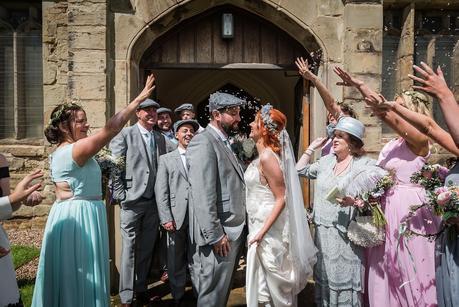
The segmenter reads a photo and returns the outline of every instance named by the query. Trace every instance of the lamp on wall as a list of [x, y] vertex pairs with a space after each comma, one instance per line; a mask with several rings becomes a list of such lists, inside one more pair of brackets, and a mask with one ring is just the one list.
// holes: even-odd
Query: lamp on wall
[[229, 13], [226, 13], [222, 14], [222, 30], [221, 34], [223, 39], [230, 39], [234, 37], [234, 31], [233, 14]]

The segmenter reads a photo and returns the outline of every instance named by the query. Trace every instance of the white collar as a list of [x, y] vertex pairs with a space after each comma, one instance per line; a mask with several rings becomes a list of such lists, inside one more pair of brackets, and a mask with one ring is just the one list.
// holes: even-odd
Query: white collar
[[218, 135], [224, 143], [228, 138], [226, 135], [224, 135], [222, 131], [210, 123], [207, 125], [209, 126], [216, 131]]
[[137, 125], [139, 129], [142, 134], [148, 134], [152, 132], [153, 131], [149, 131], [139, 123], [137, 123]]
[[183, 155], [184, 154], [186, 153], [186, 149], [184, 149], [178, 146], [177, 148], [179, 152], [179, 154]]

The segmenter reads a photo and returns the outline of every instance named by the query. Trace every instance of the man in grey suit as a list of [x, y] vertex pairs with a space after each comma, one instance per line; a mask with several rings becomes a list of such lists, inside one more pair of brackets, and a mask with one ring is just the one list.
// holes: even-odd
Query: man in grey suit
[[198, 122], [194, 120], [179, 120], [174, 125], [175, 136], [178, 141], [178, 148], [171, 152], [160, 157], [155, 188], [155, 193], [161, 225], [167, 230], [167, 263], [169, 279], [169, 283], [172, 295], [177, 305], [180, 305], [185, 292], [187, 266], [191, 257], [189, 254], [189, 236], [188, 227], [189, 223], [188, 211], [189, 193], [188, 172], [185, 155], [187, 146], [199, 128]]
[[195, 258], [200, 260], [200, 269], [197, 273], [198, 306], [204, 306], [215, 307], [226, 306], [235, 267], [238, 263], [240, 251], [246, 239], [245, 222], [246, 213], [245, 208], [245, 188], [242, 168], [232, 150], [228, 141], [228, 136], [237, 131], [240, 120], [240, 106], [246, 102], [232, 95], [218, 92], [211, 95], [209, 99], [209, 110], [211, 114], [211, 120], [204, 132], [197, 134], [189, 144], [186, 155], [189, 166], [189, 179], [191, 196], [190, 209], [190, 235], [197, 246]]
[[125, 170], [122, 175], [113, 182], [113, 197], [119, 201], [121, 206], [120, 221], [122, 244], [119, 293], [122, 306], [131, 306], [135, 293], [138, 301], [147, 301], [147, 277], [149, 272], [155, 241], [158, 235], [159, 219], [155, 200], [154, 189], [158, 159], [160, 155], [165, 154], [168, 150], [164, 136], [153, 129], [157, 119], [157, 110], [160, 106], [152, 99], [147, 99], [139, 105], [136, 114], [138, 121], [135, 125], [125, 128], [110, 142], [110, 148], [114, 157], [125, 157]]

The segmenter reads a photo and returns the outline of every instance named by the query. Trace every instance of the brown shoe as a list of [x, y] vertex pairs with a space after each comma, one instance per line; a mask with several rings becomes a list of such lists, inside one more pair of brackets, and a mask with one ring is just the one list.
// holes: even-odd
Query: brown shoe
[[164, 282], [162, 283], [167, 283], [169, 280], [168, 276], [168, 272], [166, 271], [165, 270], [160, 278], [160, 281]]

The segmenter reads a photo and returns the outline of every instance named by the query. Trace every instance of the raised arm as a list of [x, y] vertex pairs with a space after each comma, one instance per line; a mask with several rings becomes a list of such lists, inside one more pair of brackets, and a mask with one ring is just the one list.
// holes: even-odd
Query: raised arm
[[295, 63], [299, 70], [299, 74], [305, 79], [311, 81], [318, 91], [324, 103], [327, 110], [337, 119], [340, 117], [342, 112], [340, 107], [331, 93], [325, 86], [317, 76], [310, 71], [308, 66], [308, 62], [302, 58], [297, 58]]
[[405, 139], [409, 147], [416, 155], [421, 156], [426, 156], [429, 151], [429, 142], [428, 137], [417, 129], [398, 114], [390, 109], [386, 112], [382, 112], [378, 110], [377, 105], [382, 102], [383, 97], [380, 95], [377, 96], [373, 95], [369, 98], [365, 98], [365, 100], [373, 109], [375, 114], [388, 125], [400, 136]]
[[447, 85], [442, 71], [439, 66], [436, 73], [425, 63], [421, 62], [422, 68], [415, 65], [413, 66], [416, 71], [421, 77], [417, 77], [409, 74], [410, 78], [422, 84], [421, 86], [413, 86], [414, 89], [423, 91], [437, 98], [439, 101], [440, 106], [450, 133], [456, 145], [459, 146], [459, 106], [455, 99], [454, 95]]
[[451, 135], [443, 129], [430, 117], [410, 110], [402, 106], [394, 101], [386, 101], [382, 96], [383, 102], [377, 107], [383, 111], [386, 110], [392, 110], [421, 132], [428, 136], [437, 143], [450, 152], [459, 157], [459, 147], [455, 143]]
[[274, 196], [275, 202], [274, 207], [269, 215], [265, 221], [262, 228], [259, 231], [254, 237], [250, 239], [249, 244], [257, 243], [261, 242], [264, 236], [269, 230], [282, 212], [285, 206], [285, 184], [282, 171], [278, 159], [274, 155], [274, 153], [268, 152], [265, 150], [260, 157], [260, 164], [264, 178], [265, 178]]
[[320, 137], [316, 139], [315, 139], [304, 152], [303, 154], [298, 161], [296, 165], [296, 171], [300, 170], [304, 168], [310, 163], [311, 157], [314, 153], [314, 151], [322, 147], [328, 139], [324, 137]]
[[72, 157], [77, 164], [81, 166], [85, 164], [87, 160], [93, 156], [115, 136], [119, 133], [124, 126], [133, 115], [137, 109], [138, 105], [150, 96], [155, 87], [154, 84], [155, 79], [153, 75], [149, 75], [147, 79], [145, 87], [139, 95], [129, 104], [123, 109], [110, 118], [104, 127], [99, 131], [93, 135], [77, 141], [73, 146]]
[[341, 82], [337, 82], [336, 84], [341, 86], [345, 86], [354, 87], [359, 90], [359, 91], [362, 95], [365, 98], [370, 97], [373, 95], [377, 95], [377, 93], [369, 87], [362, 81], [355, 77], [350, 75], [350, 74], [341, 68], [340, 67], [336, 67], [332, 70], [343, 80]]

